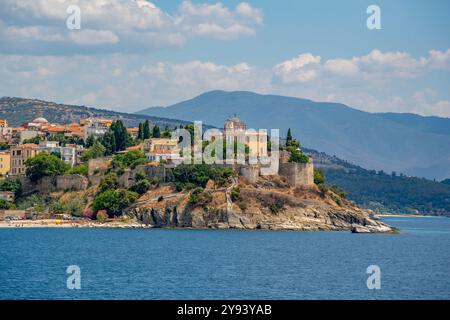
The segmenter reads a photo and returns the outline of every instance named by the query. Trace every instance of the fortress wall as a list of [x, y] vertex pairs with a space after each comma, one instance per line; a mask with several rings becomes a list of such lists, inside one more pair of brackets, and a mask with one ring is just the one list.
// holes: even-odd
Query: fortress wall
[[314, 167], [311, 158], [310, 162], [306, 164], [296, 163], [291, 162], [289, 163], [280, 163], [279, 174], [287, 179], [288, 183], [292, 186], [314, 186]]
[[85, 176], [77, 174], [72, 175], [56, 176], [56, 189], [59, 191], [72, 190], [77, 191], [81, 190], [85, 190], [88, 188], [89, 182], [87, 178]]

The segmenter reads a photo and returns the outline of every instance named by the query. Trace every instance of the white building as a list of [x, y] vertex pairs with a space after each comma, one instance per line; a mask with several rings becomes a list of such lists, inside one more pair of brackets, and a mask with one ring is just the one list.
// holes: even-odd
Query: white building
[[59, 142], [55, 141], [40, 141], [39, 146], [39, 151], [44, 151], [48, 153], [59, 153], [61, 156], [61, 160], [73, 166], [78, 163], [78, 155], [80, 154], [82, 147], [74, 145], [68, 145], [64, 147], [59, 146]]

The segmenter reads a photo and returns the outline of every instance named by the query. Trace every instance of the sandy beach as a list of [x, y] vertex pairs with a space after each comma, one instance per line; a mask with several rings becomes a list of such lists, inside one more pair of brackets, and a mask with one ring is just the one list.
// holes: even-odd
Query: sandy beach
[[133, 221], [129, 222], [117, 221], [99, 222], [95, 221], [77, 220], [69, 220], [47, 219], [41, 219], [39, 220], [24, 220], [4, 221], [0, 221], [0, 228], [147, 228], [147, 226], [143, 224], [137, 223]]

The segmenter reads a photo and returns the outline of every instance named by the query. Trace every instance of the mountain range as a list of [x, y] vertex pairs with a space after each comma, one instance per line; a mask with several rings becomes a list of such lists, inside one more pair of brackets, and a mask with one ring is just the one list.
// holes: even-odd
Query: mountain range
[[370, 113], [355, 109], [340, 103], [320, 102], [297, 98], [274, 95], [265, 95], [243, 91], [226, 92], [222, 91], [212, 91], [200, 95], [189, 100], [165, 107], [152, 107], [137, 112], [140, 114], [191, 121], [200, 120], [213, 126], [222, 127], [225, 119], [236, 115], [247, 123], [250, 128], [280, 129], [280, 135], [284, 135], [290, 127], [294, 137], [299, 139], [304, 147], [315, 149], [340, 158], [368, 169], [382, 170], [390, 173], [395, 172], [413, 176], [442, 180], [450, 177], [450, 118], [428, 117], [411, 114], [389, 113]]
[[18, 126], [25, 122], [30, 121], [38, 117], [43, 117], [52, 123], [67, 124], [65, 123], [77, 122], [82, 118], [94, 116], [116, 119], [120, 119], [128, 126], [136, 126], [141, 122], [148, 119], [152, 125], [157, 125], [163, 128], [166, 126], [173, 127], [182, 124], [186, 124], [189, 122], [179, 120], [167, 119], [145, 115], [132, 114], [88, 107], [84, 106], [63, 104], [35, 99], [28, 99], [13, 97], [2, 97], [0, 100], [0, 118], [7, 119], [10, 126]]

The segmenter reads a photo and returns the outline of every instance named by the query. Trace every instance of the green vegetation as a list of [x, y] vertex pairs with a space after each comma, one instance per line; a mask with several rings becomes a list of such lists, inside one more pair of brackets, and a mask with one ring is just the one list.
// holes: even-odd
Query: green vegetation
[[113, 154], [119, 151], [123, 151], [124, 150], [132, 145], [132, 139], [126, 128], [121, 120], [116, 120], [118, 121], [113, 121], [109, 130], [105, 133], [100, 142], [106, 149], [106, 154], [109, 155]]
[[41, 137], [39, 136], [35, 136], [35, 137], [27, 139], [24, 139], [22, 143], [25, 144], [30, 143], [35, 144], [39, 144], [40, 140], [41, 142]]
[[74, 136], [75, 137], [69, 137], [65, 135], [62, 133], [57, 133], [59, 134], [54, 134], [49, 136], [47, 139], [49, 141], [57, 141], [62, 146], [66, 146], [66, 144], [73, 144], [80, 145], [84, 146], [85, 145], [84, 141], [82, 137], [78, 137]]
[[210, 204], [212, 200], [212, 196], [210, 192], [204, 191], [204, 189], [200, 187], [196, 187], [192, 192], [189, 199], [189, 204], [192, 206], [200, 206], [204, 208], [205, 209], [207, 209], [208, 204]]
[[86, 164], [82, 164], [74, 166], [65, 172], [67, 173], [65, 174], [78, 174], [87, 176], [88, 174], [88, 165]]
[[44, 195], [37, 193], [35, 193], [25, 198], [20, 199], [17, 203], [17, 207], [22, 210], [32, 208], [33, 212], [39, 213], [43, 213], [48, 206], [47, 207], [48, 202]]
[[102, 176], [99, 186], [100, 192], [100, 193], [111, 189], [115, 189], [118, 187], [117, 180], [117, 174], [114, 172], [110, 172]]
[[291, 129], [289, 127], [286, 139], [285, 149], [290, 153], [290, 157], [288, 161], [293, 162], [305, 164], [309, 162], [309, 159], [307, 155], [305, 155], [301, 149], [301, 146], [299, 142], [292, 137]]
[[131, 191], [135, 192], [140, 195], [144, 194], [150, 189], [151, 185], [151, 184], [148, 179], [143, 179], [139, 181], [129, 187], [128, 189]]
[[36, 157], [27, 159], [25, 162], [26, 166], [26, 174], [32, 181], [36, 181], [45, 176], [49, 176], [53, 177], [64, 174], [71, 167], [69, 165], [56, 156], [45, 152], [41, 152]]
[[52, 203], [50, 207], [50, 212], [57, 214], [69, 214], [73, 216], [81, 217], [83, 215], [84, 209], [86, 205], [86, 197], [81, 197], [77, 194], [72, 194], [68, 196], [63, 196], [58, 200]]
[[124, 209], [128, 207], [132, 204], [137, 200], [138, 194], [134, 192], [126, 190], [119, 190], [109, 189], [97, 195], [94, 200], [92, 208], [93, 208], [94, 212], [98, 212], [100, 210], [106, 210], [109, 217], [119, 216], [122, 215]]
[[172, 173], [174, 175], [171, 179], [175, 184], [178, 190], [187, 189], [192, 189], [196, 187], [200, 187], [205, 188], [208, 180], [213, 180], [217, 186], [226, 186], [230, 177], [231, 177], [235, 174], [233, 169], [231, 168], [214, 167], [209, 165], [201, 164], [193, 165], [182, 165], [175, 167]]
[[7, 209], [15, 209], [16, 207], [14, 203], [14, 202], [3, 199], [0, 199], [0, 209], [4, 210]]
[[111, 163], [114, 169], [115, 168], [119, 168], [124, 169], [130, 167], [136, 167], [137, 165], [146, 163], [147, 161], [145, 154], [140, 150], [131, 150], [124, 153], [115, 155]]
[[314, 169], [314, 183], [317, 185], [324, 184], [325, 182], [325, 173], [320, 169]]
[[92, 146], [90, 146], [88, 150], [84, 151], [81, 156], [84, 161], [88, 161], [88, 160], [97, 158], [102, 157], [105, 155], [106, 151], [106, 149], [101, 142], [97, 141], [95, 141]]
[[378, 212], [409, 213], [436, 214], [448, 214], [450, 211], [450, 185], [421, 178], [409, 177], [402, 175], [397, 175], [387, 174], [381, 171], [378, 172], [366, 170], [356, 166], [353, 166], [352, 170], [332, 169], [326, 169], [327, 179], [346, 190], [349, 198], [362, 206]]
[[21, 180], [15, 179], [17, 180], [4, 180], [0, 181], [0, 191], [9, 191], [14, 192], [16, 198], [20, 197], [22, 193], [22, 185], [20, 181]]
[[161, 133], [160, 128], [158, 125], [155, 125], [152, 130], [152, 137], [155, 138], [159, 138], [161, 137]]
[[9, 144], [8, 144], [4, 142], [0, 142], [0, 151], [9, 150], [10, 148]]

